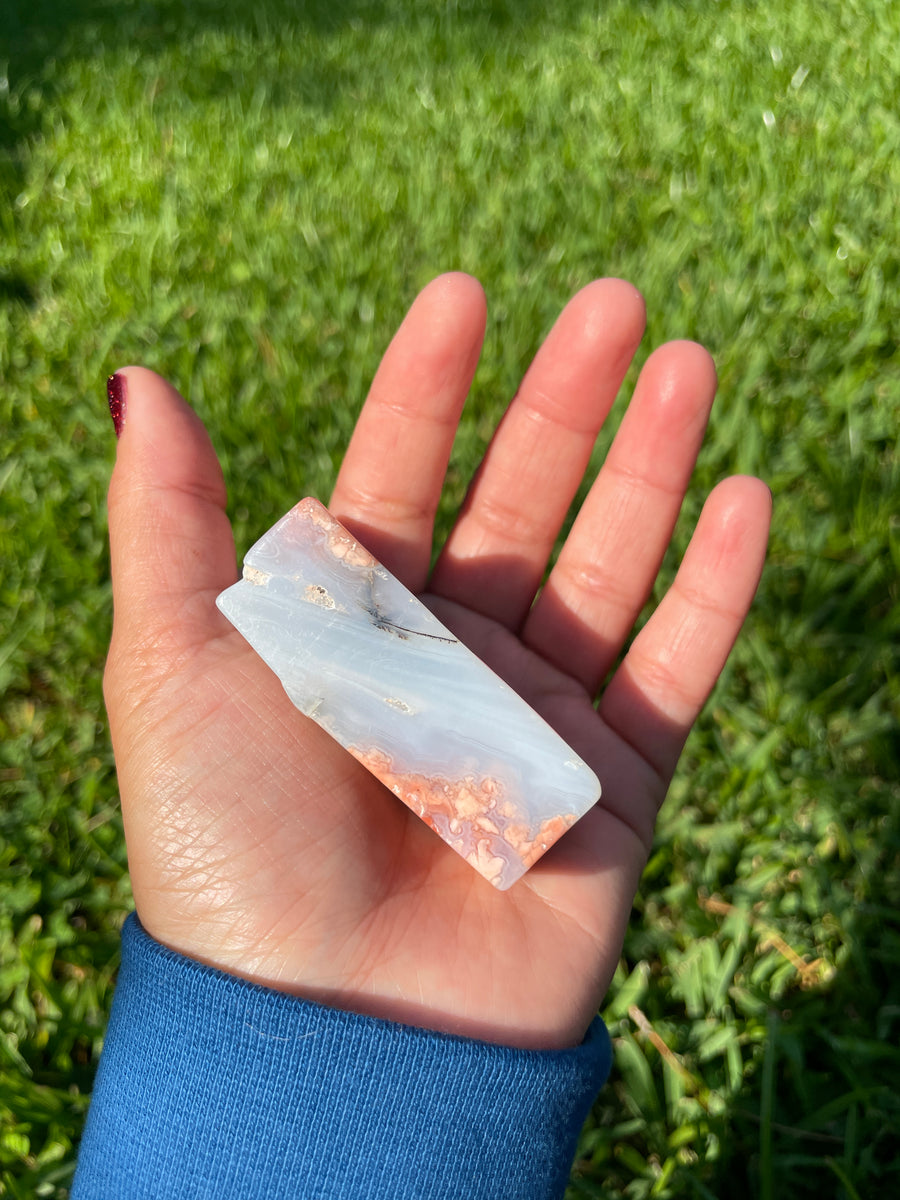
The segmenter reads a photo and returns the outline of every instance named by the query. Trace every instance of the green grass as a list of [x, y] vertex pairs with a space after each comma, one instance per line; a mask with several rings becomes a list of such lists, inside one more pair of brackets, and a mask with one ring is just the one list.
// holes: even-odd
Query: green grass
[[117, 365], [140, 360], [172, 377], [206, 420], [225, 466], [240, 551], [302, 493], [325, 497], [380, 353], [416, 290], [440, 269], [466, 268], [485, 282], [491, 314], [485, 353], [454, 456], [443, 526], [528, 358], [571, 291], [599, 273], [628, 276], [646, 293], [650, 318], [643, 352], [673, 335], [705, 340], [720, 367], [720, 397], [666, 578], [684, 545], [702, 493], [727, 471], [756, 471], [774, 487], [775, 519], [769, 566], [745, 636], [693, 737], [667, 804], [606, 1013], [618, 1052], [613, 1076], [585, 1129], [570, 1186], [575, 1197], [872, 1197], [900, 1189], [900, 620], [898, 607], [900, 164], [899, 6], [858, 0], [586, 3], [219, 2], [202, 0], [4, 0], [0, 36], [0, 562], [0, 1196], [65, 1196], [115, 975], [118, 927], [130, 901], [115, 779], [99, 684], [111, 616], [103, 496], [114, 452], [102, 381]]

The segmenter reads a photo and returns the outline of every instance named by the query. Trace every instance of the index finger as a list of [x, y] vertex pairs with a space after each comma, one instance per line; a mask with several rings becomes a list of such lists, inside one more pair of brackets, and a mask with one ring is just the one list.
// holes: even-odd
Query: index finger
[[479, 283], [470, 276], [454, 272], [437, 278], [419, 294], [390, 345], [377, 372], [340, 469], [330, 506], [332, 513], [355, 534], [372, 554], [413, 591], [423, 590], [430, 564], [433, 524], [458, 422], [477, 364], [485, 329], [485, 297]]

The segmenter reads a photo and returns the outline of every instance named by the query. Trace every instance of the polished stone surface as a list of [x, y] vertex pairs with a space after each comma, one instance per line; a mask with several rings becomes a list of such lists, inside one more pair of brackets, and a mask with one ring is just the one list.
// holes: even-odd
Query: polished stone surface
[[333, 736], [491, 883], [502, 890], [514, 883], [601, 795], [596, 775], [541, 718], [452, 634], [313, 498], [301, 501], [252, 547], [245, 559], [243, 579], [218, 596], [218, 606], [278, 676], [294, 704]]

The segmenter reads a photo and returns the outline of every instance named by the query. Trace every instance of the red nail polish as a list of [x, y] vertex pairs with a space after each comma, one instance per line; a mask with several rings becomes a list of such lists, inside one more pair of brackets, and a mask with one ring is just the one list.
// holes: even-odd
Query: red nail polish
[[107, 381], [107, 393], [109, 409], [117, 439], [120, 437], [125, 423], [126, 409], [126, 385], [125, 378], [117, 373], [110, 376]]

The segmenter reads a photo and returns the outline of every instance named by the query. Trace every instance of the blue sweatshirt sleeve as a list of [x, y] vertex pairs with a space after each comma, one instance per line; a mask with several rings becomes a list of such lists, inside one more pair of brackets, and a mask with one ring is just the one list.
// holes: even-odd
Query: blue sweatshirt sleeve
[[178, 955], [149, 938], [134, 915], [124, 924], [120, 973], [71, 1196], [73, 1200], [213, 1200], [383, 1200], [463, 1198], [470, 1200], [540, 1200], [563, 1195], [581, 1123], [610, 1069], [610, 1042], [604, 1026], [597, 1019], [580, 1047], [562, 1051], [525, 1051], [419, 1029], [329, 1008], [237, 979]]

